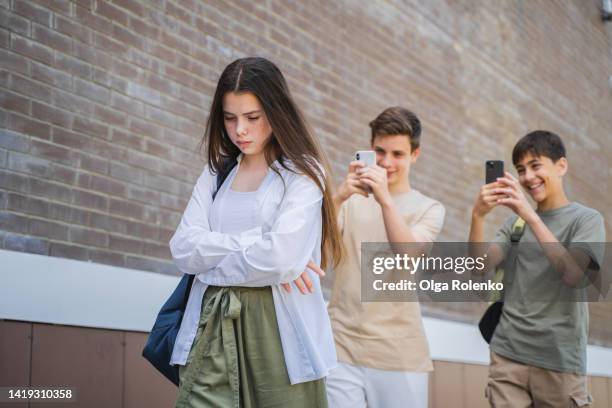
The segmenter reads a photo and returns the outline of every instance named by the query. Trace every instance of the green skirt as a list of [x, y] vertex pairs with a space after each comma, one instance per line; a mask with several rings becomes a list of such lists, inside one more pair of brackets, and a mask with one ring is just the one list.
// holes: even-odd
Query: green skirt
[[324, 379], [291, 385], [286, 368], [275, 311], [271, 288], [220, 287], [210, 286], [206, 290], [202, 304], [202, 312], [197, 333], [185, 366], [179, 369], [180, 381], [176, 408], [195, 407], [223, 407], [246, 408], [275, 407], [298, 408], [328, 407]]

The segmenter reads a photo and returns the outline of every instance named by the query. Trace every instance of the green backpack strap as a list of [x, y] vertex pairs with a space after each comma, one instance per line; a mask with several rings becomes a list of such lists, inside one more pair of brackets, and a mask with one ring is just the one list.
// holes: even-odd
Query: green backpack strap
[[511, 242], [515, 243], [519, 242], [524, 232], [525, 226], [525, 222], [521, 217], [517, 217], [512, 227], [512, 230], [510, 238], [511, 238]]
[[[513, 224], [511, 232], [510, 239], [512, 243], [518, 243], [523, 235], [525, 228], [525, 221], [521, 217], [517, 217], [517, 218]], [[504, 269], [498, 266], [495, 271], [492, 281], [496, 283], [500, 283], [503, 282], [504, 274]], [[489, 301], [494, 302], [502, 300], [503, 295], [503, 291], [491, 291], [489, 294]]]

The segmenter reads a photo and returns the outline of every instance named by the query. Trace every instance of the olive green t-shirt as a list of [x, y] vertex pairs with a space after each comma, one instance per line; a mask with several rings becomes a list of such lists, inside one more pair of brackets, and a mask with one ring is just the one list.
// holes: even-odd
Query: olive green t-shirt
[[[565, 285], [561, 280], [561, 276], [552, 266], [530, 228], [527, 224], [519, 245], [510, 251], [512, 246], [510, 238], [512, 227], [518, 216], [514, 215], [506, 220], [493, 241], [501, 246], [505, 256], [504, 294], [505, 300], [502, 316], [490, 344], [491, 350], [507, 358], [527, 364], [556, 371], [586, 374], [586, 352], [589, 316], [587, 302], [568, 301], [570, 293], [576, 294], [576, 290]], [[590, 263], [587, 274], [600, 269], [604, 255], [605, 227], [601, 214], [595, 210], [576, 203], [571, 203], [560, 208], [538, 213], [545, 225], [566, 248], [580, 248], [590, 257]]]

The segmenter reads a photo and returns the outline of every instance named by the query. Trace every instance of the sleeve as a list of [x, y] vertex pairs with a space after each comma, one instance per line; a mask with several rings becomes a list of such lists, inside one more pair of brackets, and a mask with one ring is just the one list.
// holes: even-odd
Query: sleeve
[[170, 250], [175, 264], [182, 273], [195, 274], [208, 270], [216, 265], [228, 254], [246, 247], [260, 237], [252, 234], [226, 234], [212, 231], [209, 222], [209, 213], [213, 202], [212, 195], [216, 188], [216, 178], [209, 170], [207, 165], [195, 186], [193, 192], [177, 229], [169, 242]]
[[513, 216], [508, 217], [500, 228], [497, 232], [492, 242], [498, 245], [502, 251], [504, 259], [506, 258], [510, 249], [512, 245], [511, 240], [511, 233], [512, 227], [518, 218], [519, 217], [515, 215], [511, 215]]
[[591, 259], [591, 263], [588, 268], [599, 270], [602, 266], [605, 254], [605, 228], [604, 219], [598, 211], [593, 211], [581, 217], [577, 223], [576, 228], [570, 240], [569, 248], [578, 248], [583, 250]]
[[418, 242], [426, 242], [430, 243], [435, 241], [443, 226], [445, 214], [445, 208], [441, 203], [436, 202], [426, 210], [416, 224], [412, 226], [411, 233], [414, 235]]
[[308, 176], [291, 174], [291, 182], [287, 182], [286, 190], [275, 220], [269, 232], [265, 232], [260, 239], [246, 248], [237, 250], [228, 255], [212, 270], [199, 274], [198, 278], [207, 285], [227, 286], [237, 285], [254, 287], [275, 285], [294, 280], [303, 272], [311, 258], [316, 245], [320, 245], [320, 240], [322, 229], [322, 216], [321, 211], [323, 195], [320, 189]]
[[338, 226], [341, 234], [345, 233], [344, 232], [344, 228], [346, 224], [347, 209], [348, 203], [349, 200], [345, 200], [341, 205], [337, 214]]

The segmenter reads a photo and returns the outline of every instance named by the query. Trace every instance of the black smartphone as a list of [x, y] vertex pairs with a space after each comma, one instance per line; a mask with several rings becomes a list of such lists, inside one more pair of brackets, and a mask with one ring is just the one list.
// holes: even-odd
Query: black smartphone
[[500, 177], [504, 177], [504, 162], [500, 160], [490, 160], [486, 162], [486, 183], [484, 184], [489, 184], [494, 182]]

